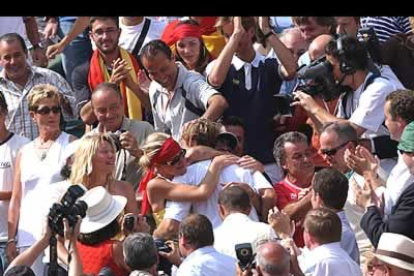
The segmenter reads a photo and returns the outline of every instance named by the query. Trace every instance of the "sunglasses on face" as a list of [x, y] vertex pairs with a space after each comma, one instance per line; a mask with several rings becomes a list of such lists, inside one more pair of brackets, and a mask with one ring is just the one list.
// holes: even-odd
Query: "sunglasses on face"
[[344, 143], [335, 148], [331, 149], [322, 149], [320, 150], [322, 154], [327, 155], [331, 157], [335, 155], [336, 155], [337, 151], [342, 148], [350, 142], [348, 141]]
[[399, 149], [398, 150], [401, 155], [405, 154], [410, 156], [414, 156], [414, 152], [410, 152]]
[[181, 159], [185, 157], [186, 151], [185, 149], [182, 149], [180, 153], [172, 159], [172, 160], [165, 163], [166, 164], [170, 166], [173, 166], [179, 163]]
[[60, 112], [61, 109], [60, 106], [47, 107], [48, 106], [36, 109], [35, 113], [42, 115], [46, 115], [51, 113], [49, 112], [53, 112], [55, 114], [61, 113]]

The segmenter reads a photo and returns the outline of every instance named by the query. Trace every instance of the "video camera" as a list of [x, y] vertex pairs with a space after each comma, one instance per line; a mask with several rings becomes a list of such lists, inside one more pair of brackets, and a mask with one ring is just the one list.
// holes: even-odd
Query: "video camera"
[[[313, 97], [319, 95], [326, 101], [330, 101], [340, 96], [340, 94], [349, 90], [347, 87], [337, 84], [333, 74], [333, 68], [330, 62], [326, 60], [326, 56], [324, 56], [307, 65], [301, 66], [297, 71], [297, 77], [300, 83], [305, 83], [296, 87], [295, 91], [301, 91], [308, 94]], [[277, 99], [277, 105], [279, 112], [283, 115], [291, 113], [290, 106], [291, 102], [294, 101], [292, 94], [285, 94], [283, 95], [274, 95]]]
[[72, 227], [76, 224], [78, 215], [84, 218], [86, 215], [86, 211], [88, 207], [84, 201], [76, 201], [86, 192], [78, 185], [72, 185], [67, 191], [62, 198], [60, 203], [54, 203], [50, 209], [48, 216], [48, 223], [50, 228], [56, 233], [63, 237], [64, 231], [63, 218], [67, 219], [70, 227]]
[[253, 253], [252, 245], [249, 243], [244, 243], [242, 244], [236, 244], [235, 247], [236, 254], [238, 261], [239, 266], [242, 271], [246, 270], [248, 268], [255, 268], [256, 265], [255, 260], [255, 255], [257, 255]]

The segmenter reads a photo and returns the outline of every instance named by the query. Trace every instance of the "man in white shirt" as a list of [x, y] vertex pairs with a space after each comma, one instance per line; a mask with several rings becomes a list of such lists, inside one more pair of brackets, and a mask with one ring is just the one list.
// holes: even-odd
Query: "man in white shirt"
[[155, 130], [171, 134], [176, 141], [179, 141], [183, 126], [188, 122], [197, 119], [201, 117], [213, 121], [217, 120], [223, 113], [228, 106], [226, 99], [216, 90], [207, 83], [203, 77], [199, 73], [187, 70], [181, 63], [177, 62], [169, 47], [162, 40], [153, 40], [146, 44], [142, 49], [142, 63], [148, 75], [152, 81], [149, 88], [149, 94], [154, 120]]
[[[160, 39], [163, 32], [167, 23], [161, 22], [151, 19], [148, 17], [119, 17], [119, 26], [122, 31], [119, 40], [119, 46], [125, 49], [129, 52], [135, 55], [140, 53], [140, 49], [151, 40]], [[133, 50], [137, 47], [136, 51]]]
[[171, 253], [162, 255], [166, 257], [174, 264], [179, 267], [176, 273], [176, 276], [210, 276], [214, 275], [227, 276], [232, 276], [236, 275], [236, 264], [237, 260], [229, 256], [220, 253], [215, 250], [213, 246], [214, 242], [214, 237], [212, 225], [206, 216], [199, 214], [191, 214], [181, 222], [179, 232], [179, 248], [180, 254], [184, 257], [184, 261], [180, 261], [177, 250], [175, 250]]
[[15, 163], [18, 151], [22, 146], [30, 141], [28, 138], [20, 136], [8, 131], [5, 124], [5, 120], [8, 112], [7, 105], [3, 94], [0, 90], [0, 276], [6, 270], [8, 263], [6, 255], [6, 248], [9, 243], [16, 243], [15, 239], [8, 241], [8, 232], [7, 228], [8, 220], [8, 210], [12, 192]]
[[306, 216], [304, 224], [304, 239], [307, 247], [298, 257], [299, 266], [304, 275], [309, 276], [359, 276], [363, 276], [359, 267], [340, 246], [341, 234], [341, 222], [338, 216], [332, 210], [322, 208], [312, 210]]
[[251, 243], [253, 247], [253, 252], [255, 252], [257, 243], [263, 240], [267, 240], [276, 238], [276, 234], [269, 224], [254, 221], [248, 216], [251, 209], [250, 199], [248, 193], [241, 188], [236, 186], [232, 186], [224, 189], [220, 192], [218, 201], [219, 207], [219, 212], [220, 216], [223, 220], [222, 224], [214, 230], [215, 241], [214, 246], [217, 251], [236, 258], [235, 245], [245, 243]]
[[[365, 253], [371, 251], [372, 245], [359, 223], [364, 213], [364, 209], [360, 207], [356, 204], [356, 194], [352, 187], [357, 185], [362, 188], [364, 183], [362, 175], [363, 173], [358, 170], [352, 170], [345, 161], [346, 152], [353, 153], [356, 151], [358, 137], [356, 131], [349, 123], [343, 122], [333, 122], [327, 124], [324, 126], [320, 135], [320, 150], [324, 158], [331, 167], [334, 168], [343, 174], [348, 178], [348, 186], [346, 202], [343, 208], [347, 218], [353, 234], [355, 235], [359, 251], [361, 268], [365, 262]], [[382, 187], [377, 190], [380, 191]]]
[[352, 92], [346, 93], [339, 101], [336, 116], [329, 114], [324, 108], [319, 106], [310, 96], [303, 92], [296, 92], [295, 97], [298, 101], [294, 102], [294, 105], [300, 105], [308, 112], [310, 117], [315, 124], [317, 131], [320, 132], [323, 124], [329, 122], [340, 120], [348, 121], [356, 129], [357, 133], [360, 138], [366, 138], [363, 145], [371, 151], [376, 153], [382, 160], [381, 165], [388, 173], [395, 164], [395, 160], [391, 158], [397, 157], [396, 148], [396, 144], [393, 145], [387, 129], [383, 124], [385, 118], [383, 110], [386, 96], [390, 93], [403, 87], [401, 83], [395, 79], [391, 80], [385, 78], [368, 71], [369, 62], [368, 57], [368, 53], [361, 43], [357, 41], [355, 37], [345, 36], [332, 41], [327, 44], [326, 51], [327, 59], [331, 65], [335, 80], [340, 84], [351, 88]]
[[342, 173], [335, 169], [331, 168], [324, 168], [316, 173], [313, 179], [313, 185], [311, 202], [314, 209], [323, 207], [333, 210], [339, 217], [341, 221], [342, 231], [340, 243], [341, 247], [355, 262], [359, 264], [359, 252], [354, 232], [351, 228], [350, 224], [343, 208], [347, 199], [348, 191], [348, 179]]

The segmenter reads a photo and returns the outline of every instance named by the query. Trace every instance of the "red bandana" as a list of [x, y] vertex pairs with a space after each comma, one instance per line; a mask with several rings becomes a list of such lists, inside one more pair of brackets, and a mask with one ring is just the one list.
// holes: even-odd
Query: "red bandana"
[[146, 189], [149, 181], [155, 177], [154, 170], [154, 165], [158, 163], [163, 163], [169, 161], [181, 151], [181, 147], [174, 139], [170, 137], [163, 144], [158, 152], [151, 161], [150, 166], [148, 170], [139, 184], [138, 193], [143, 192], [143, 198], [141, 206], [141, 214], [144, 215], [148, 212], [149, 208], [149, 202]]

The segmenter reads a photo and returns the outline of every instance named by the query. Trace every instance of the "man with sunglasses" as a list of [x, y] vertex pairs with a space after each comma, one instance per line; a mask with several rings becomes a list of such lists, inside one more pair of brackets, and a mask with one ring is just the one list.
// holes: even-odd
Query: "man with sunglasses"
[[[386, 220], [383, 219], [381, 211], [378, 207], [378, 198], [372, 188], [372, 183], [368, 180], [365, 184], [364, 189], [359, 189], [358, 193], [362, 195], [361, 199], [359, 202], [360, 206], [366, 211], [360, 223], [365, 232], [374, 246], [377, 247], [381, 236], [386, 232], [396, 233], [414, 239], [414, 233], [413, 229], [414, 225], [414, 181], [404, 189], [395, 205], [392, 209]], [[414, 122], [411, 122], [403, 131], [398, 147], [402, 156], [403, 161], [408, 168], [411, 174], [414, 174]]]
[[345, 215], [348, 219], [350, 226], [356, 237], [359, 251], [361, 267], [364, 265], [365, 259], [365, 253], [371, 249], [371, 243], [359, 224], [364, 212], [356, 203], [356, 196], [354, 191], [351, 187], [355, 185], [363, 186], [363, 177], [349, 167], [345, 161], [345, 151], [355, 152], [358, 143], [358, 139], [356, 131], [350, 124], [343, 122], [333, 122], [325, 125], [322, 130], [320, 137], [320, 142], [321, 146], [320, 151], [329, 165], [344, 174], [348, 178], [349, 182], [348, 196], [344, 207]]
[[70, 86], [62, 76], [48, 69], [42, 68], [32, 65], [27, 62], [28, 50], [22, 37], [16, 33], [10, 33], [0, 36], [0, 65], [4, 67], [0, 74], [0, 89], [3, 93], [8, 106], [8, 113], [6, 119], [6, 124], [9, 130], [17, 134], [33, 139], [39, 135], [37, 126], [29, 115], [27, 96], [34, 85], [47, 83], [56, 86], [61, 95], [62, 113], [66, 122], [77, 119], [78, 117], [76, 109], [76, 100]]

